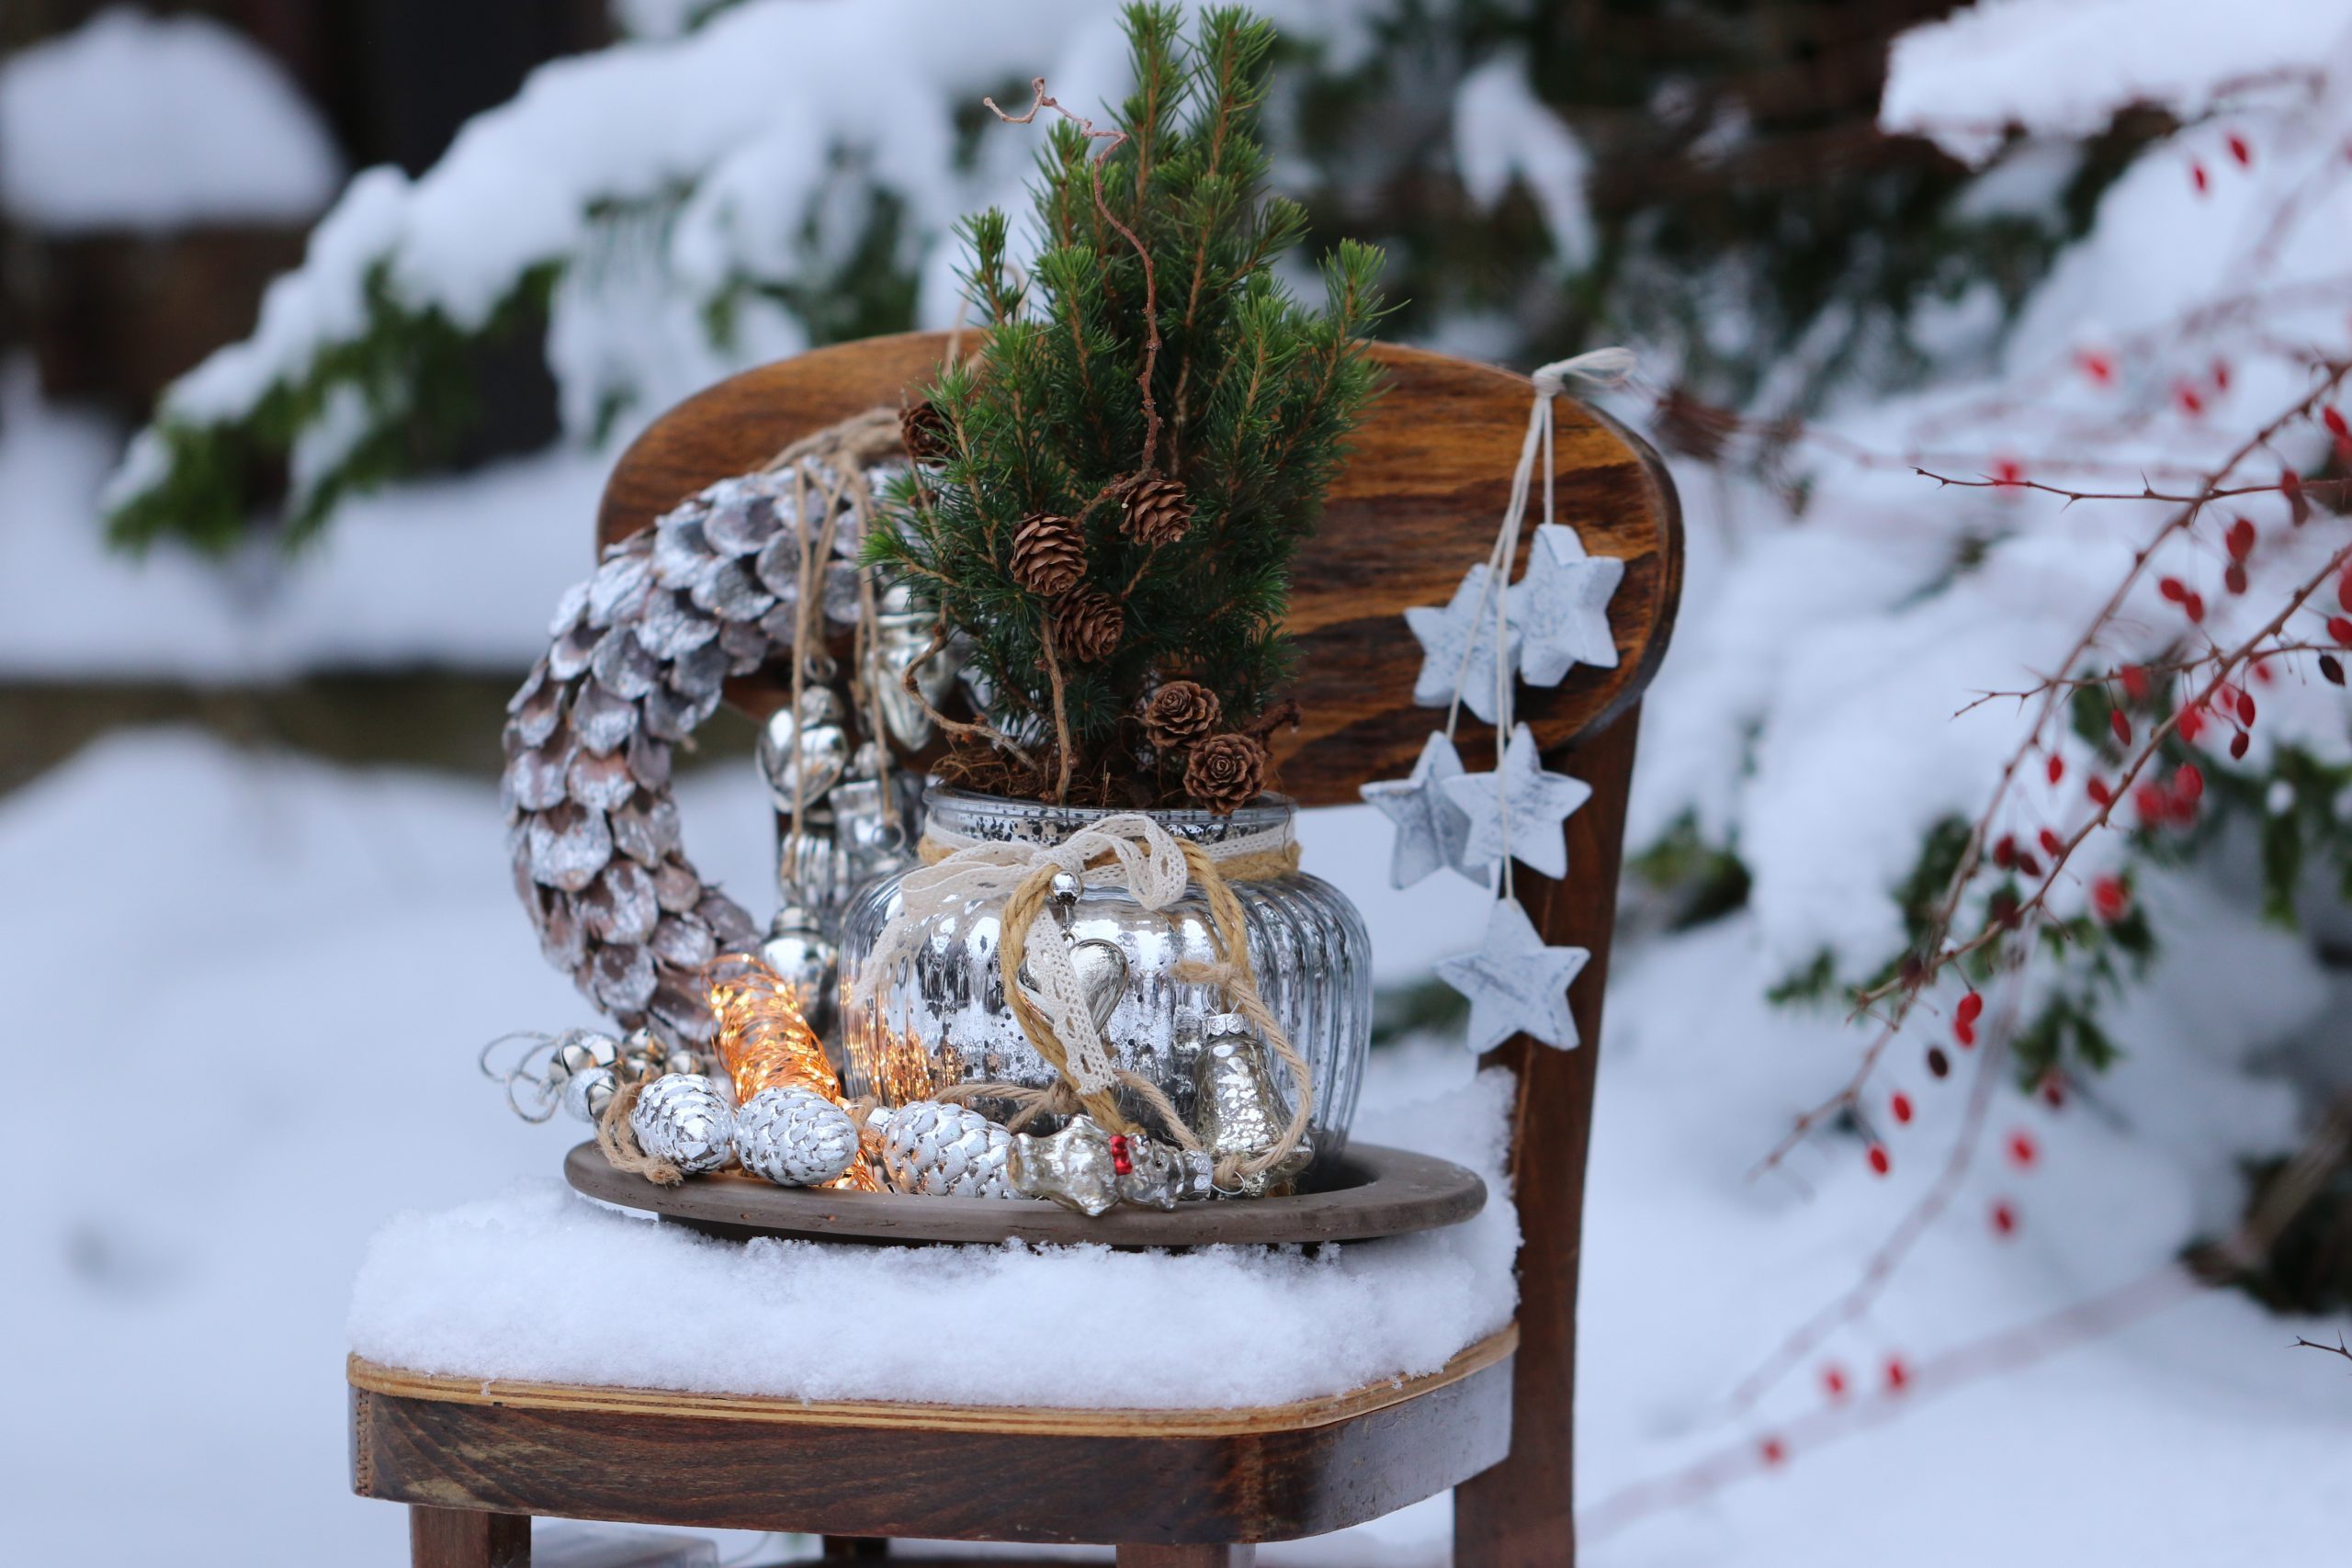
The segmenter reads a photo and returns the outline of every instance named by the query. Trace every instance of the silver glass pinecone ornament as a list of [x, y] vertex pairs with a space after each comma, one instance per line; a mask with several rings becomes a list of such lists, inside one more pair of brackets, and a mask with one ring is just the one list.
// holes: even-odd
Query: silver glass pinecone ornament
[[970, 1108], [919, 1100], [876, 1115], [879, 1154], [886, 1179], [895, 1191], [918, 1195], [1011, 1198], [1015, 1196], [1007, 1169], [1012, 1136], [1001, 1126]]
[[630, 1111], [630, 1125], [639, 1147], [648, 1155], [669, 1162], [689, 1175], [721, 1169], [733, 1156], [734, 1111], [708, 1077], [694, 1074], [670, 1073], [655, 1079], [644, 1089]]
[[831, 1180], [847, 1171], [860, 1151], [858, 1134], [848, 1112], [830, 1100], [804, 1089], [781, 1087], [762, 1089], [734, 1112], [734, 1145], [737, 1157], [745, 1168], [782, 1187], [810, 1186]]

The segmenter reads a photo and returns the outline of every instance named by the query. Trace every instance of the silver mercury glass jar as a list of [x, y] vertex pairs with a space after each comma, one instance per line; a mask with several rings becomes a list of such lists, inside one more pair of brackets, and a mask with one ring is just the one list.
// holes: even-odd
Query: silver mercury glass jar
[[[1005, 1006], [998, 951], [1001, 899], [987, 899], [933, 923], [917, 952], [876, 981], [870, 1002], [852, 1004], [865, 963], [899, 904], [896, 874], [862, 888], [844, 911], [841, 935], [843, 1069], [848, 1095], [873, 1094], [886, 1106], [931, 1097], [950, 1085], [976, 1080], [1048, 1089], [1058, 1079]], [[1309, 1132], [1318, 1168], [1343, 1150], [1366, 1059], [1372, 1019], [1371, 943], [1359, 912], [1336, 887], [1310, 874], [1230, 883], [1242, 908], [1259, 992], [1310, 1068], [1315, 1094]], [[1221, 987], [1176, 978], [1181, 966], [1216, 961], [1213, 923], [1197, 886], [1163, 910], [1147, 910], [1118, 888], [1085, 888], [1069, 916], [1070, 937], [1114, 941], [1127, 958], [1128, 982], [1102, 1032], [1116, 1062], [1156, 1084], [1197, 1128], [1196, 1075], [1203, 1021], [1230, 1008]], [[1114, 812], [986, 795], [933, 785], [926, 795], [928, 823], [972, 840], [1052, 844]], [[1270, 795], [1227, 817], [1184, 809], [1146, 813], [1174, 836], [1205, 844], [1278, 829], [1287, 845], [1297, 810], [1288, 798]], [[1123, 1093], [1123, 1109], [1148, 1131], [1154, 1117]]]

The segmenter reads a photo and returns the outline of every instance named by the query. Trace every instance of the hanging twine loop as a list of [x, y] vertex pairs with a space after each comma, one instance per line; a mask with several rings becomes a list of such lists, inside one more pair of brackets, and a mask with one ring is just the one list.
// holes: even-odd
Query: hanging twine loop
[[1041, 1115], [1089, 1114], [1109, 1132], [1141, 1132], [1120, 1108], [1116, 1091], [1126, 1089], [1148, 1109], [1164, 1136], [1191, 1152], [1202, 1145], [1159, 1086], [1113, 1061], [1073, 962], [1071, 940], [1057, 919], [1045, 919], [1057, 876], [1069, 874], [1085, 886], [1118, 888], [1148, 910], [1165, 909], [1197, 886], [1206, 902], [1219, 955], [1216, 964], [1187, 964], [1175, 974], [1180, 982], [1217, 986], [1290, 1075], [1292, 1116], [1273, 1145], [1252, 1156], [1220, 1156], [1216, 1175], [1221, 1188], [1272, 1170], [1298, 1149], [1314, 1110], [1311, 1071], [1260, 995], [1249, 953], [1245, 912], [1230, 884], [1286, 874], [1297, 868], [1298, 850], [1283, 827], [1204, 846], [1178, 839], [1147, 815], [1123, 812], [1104, 818], [1055, 843], [1020, 844], [954, 839], [933, 828], [921, 847], [925, 866], [902, 879], [900, 910], [886, 927], [857, 980], [857, 1000], [871, 1001], [880, 978], [914, 953], [932, 921], [984, 900], [1001, 898], [999, 964], [1006, 1003], [1025, 1035], [1061, 1079], [1045, 1090], [995, 1083], [961, 1085], [942, 1098], [1004, 1100], [1016, 1107], [1010, 1124], [1016, 1132]]

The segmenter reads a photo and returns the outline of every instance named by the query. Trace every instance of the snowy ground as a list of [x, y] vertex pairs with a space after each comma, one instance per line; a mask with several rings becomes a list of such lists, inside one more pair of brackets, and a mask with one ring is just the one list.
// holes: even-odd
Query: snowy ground
[[[565, 1135], [514, 1123], [471, 1065], [475, 1043], [499, 1030], [583, 1019], [568, 986], [540, 964], [507, 886], [488, 787], [239, 752], [187, 733], [141, 733], [110, 739], [0, 806], [0, 887], [6, 888], [17, 1035], [60, 1106], [16, 1116], [34, 1193], [2, 1221], [13, 1275], [0, 1330], [19, 1353], [0, 1466], [9, 1561], [185, 1562], [398, 1561], [398, 1511], [346, 1495], [340, 1366], [350, 1284], [369, 1235], [394, 1213], [487, 1198], [550, 1171]], [[2287, 1101], [2231, 1065], [2235, 1043], [2286, 1027], [2320, 998], [2282, 980], [2271, 1018], [2214, 1021], [2175, 997], [2134, 1021], [2139, 1056], [2102, 1110], [1996, 1113], [2042, 1137], [2037, 1169], [1994, 1168], [1973, 1181], [1873, 1314], [1794, 1372], [1755, 1417], [1727, 1418], [1724, 1394], [1795, 1324], [1848, 1282], [1943, 1142], [1960, 1091], [1927, 1092], [1889, 1183], [1873, 1183], [1843, 1144], [1800, 1161], [1805, 1187], [1741, 1179], [1805, 1085], [1792, 1060], [1832, 1074], [1850, 1046], [1825, 1021], [1759, 1007], [1749, 933], [1740, 922], [1628, 951], [1612, 1002], [1600, 1089], [1585, 1273], [1580, 1493], [1589, 1506], [1627, 1485], [1792, 1424], [1785, 1467], [1607, 1535], [1589, 1556], [1604, 1564], [2333, 1562], [2352, 1513], [2352, 1385], [2288, 1341], [2298, 1328], [2231, 1297], [2202, 1297], [2034, 1367], [1943, 1393], [1925, 1375], [1884, 1423], [1818, 1447], [1798, 1437], [1831, 1358], [1868, 1393], [1890, 1351], [1925, 1365], [1951, 1346], [2041, 1314], [2155, 1267], [2199, 1224], [2200, 1164], [2282, 1131]], [[689, 784], [684, 806], [697, 856], [756, 887], [765, 831], [752, 781], [729, 773]], [[1269, 1562], [1433, 1562], [1446, 1529], [1441, 1506], [1386, 1521], [1374, 1541], [1268, 1554]], [[1476, 906], [1430, 920], [1374, 899], [1375, 935], [1395, 950], [1468, 942]], [[1374, 1097], [1387, 1103], [1468, 1069], [1432, 1047], [1384, 1063]], [[1316, 824], [1309, 852], [1351, 881], [1373, 827], [1358, 816]], [[2211, 931], [2217, 963], [2265, 964], [2278, 940], [2253, 931]], [[1982, 1219], [1996, 1191], [2020, 1204], [2021, 1234], [1998, 1243]], [[98, 1075], [62, 1070], [90, 1043]]]

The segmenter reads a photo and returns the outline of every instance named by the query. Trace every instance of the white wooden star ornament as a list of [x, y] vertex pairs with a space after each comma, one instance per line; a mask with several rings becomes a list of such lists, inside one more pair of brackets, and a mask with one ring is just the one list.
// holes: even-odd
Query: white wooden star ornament
[[1442, 731], [1430, 734], [1408, 778], [1398, 781], [1379, 781], [1363, 785], [1360, 793], [1395, 825], [1396, 833], [1390, 876], [1393, 887], [1407, 888], [1442, 867], [1450, 867], [1484, 885], [1492, 861], [1468, 863], [1464, 855], [1471, 825], [1468, 817], [1442, 786], [1448, 780], [1463, 775], [1464, 768], [1453, 745]]
[[1581, 1042], [1568, 1005], [1567, 990], [1591, 956], [1583, 947], [1548, 947], [1518, 901], [1506, 897], [1496, 903], [1482, 948], [1476, 953], [1439, 962], [1439, 977], [1470, 1001], [1471, 1013], [1465, 1043], [1473, 1053], [1484, 1053], [1521, 1032], [1556, 1049], [1574, 1049]]
[[1412, 606], [1404, 612], [1408, 626], [1424, 649], [1424, 662], [1413, 692], [1415, 703], [1426, 706], [1443, 706], [1459, 695], [1464, 705], [1487, 723], [1496, 722], [1498, 694], [1505, 694], [1517, 660], [1521, 635], [1517, 627], [1506, 625], [1499, 652], [1504, 666], [1500, 683], [1497, 672], [1498, 605], [1488, 592], [1490, 568], [1483, 562], [1469, 568], [1451, 602], [1445, 607]]
[[1614, 669], [1619, 660], [1607, 615], [1607, 606], [1624, 572], [1623, 560], [1588, 555], [1575, 528], [1545, 523], [1535, 529], [1526, 573], [1510, 592], [1512, 625], [1521, 632], [1520, 673], [1531, 685], [1555, 686], [1576, 664]]
[[1465, 855], [1473, 861], [1495, 861], [1507, 854], [1547, 876], [1562, 878], [1568, 868], [1564, 819], [1582, 806], [1593, 791], [1575, 777], [1544, 771], [1532, 729], [1523, 724], [1513, 727], [1498, 772], [1465, 774], [1444, 781], [1442, 787], [1469, 816], [1470, 829]]

